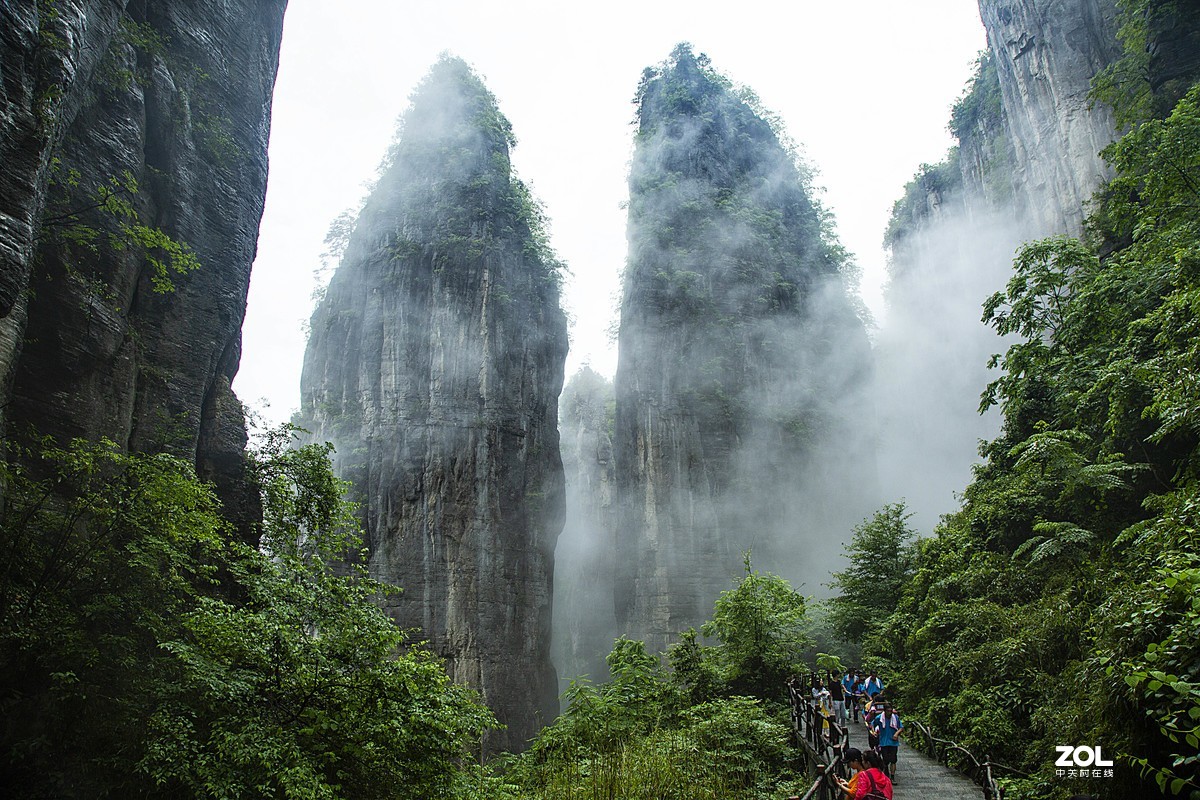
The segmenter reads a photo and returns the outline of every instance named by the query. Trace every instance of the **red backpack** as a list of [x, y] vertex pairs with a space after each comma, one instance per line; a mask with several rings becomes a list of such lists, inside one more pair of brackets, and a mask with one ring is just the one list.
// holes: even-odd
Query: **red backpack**
[[863, 771], [862, 775], [867, 777], [870, 783], [870, 787], [864, 796], [864, 800], [892, 800], [893, 791], [891, 782], [889, 778], [877, 769], [873, 767]]

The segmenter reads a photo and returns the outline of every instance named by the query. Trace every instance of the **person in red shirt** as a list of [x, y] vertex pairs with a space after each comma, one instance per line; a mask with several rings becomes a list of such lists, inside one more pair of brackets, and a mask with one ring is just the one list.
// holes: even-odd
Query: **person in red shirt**
[[884, 765], [878, 754], [873, 751], [868, 751], [862, 754], [863, 760], [867, 767], [858, 774], [853, 800], [893, 800], [893, 784], [883, 769]]

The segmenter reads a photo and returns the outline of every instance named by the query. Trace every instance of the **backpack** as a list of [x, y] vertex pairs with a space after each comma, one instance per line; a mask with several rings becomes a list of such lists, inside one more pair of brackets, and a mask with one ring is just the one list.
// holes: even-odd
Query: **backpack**
[[864, 770], [863, 775], [865, 775], [870, 782], [870, 787], [868, 791], [864, 796], [864, 800], [892, 800], [884, 791], [882, 786], [876, 783], [875, 779], [869, 770]]

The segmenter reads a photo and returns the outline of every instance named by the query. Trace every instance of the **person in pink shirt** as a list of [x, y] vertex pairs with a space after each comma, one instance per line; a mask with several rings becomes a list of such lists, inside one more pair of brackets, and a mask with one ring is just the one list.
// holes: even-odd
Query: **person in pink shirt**
[[867, 768], [861, 771], [857, 776], [854, 800], [893, 800], [893, 784], [883, 769], [884, 765], [878, 754], [869, 750], [862, 753], [863, 761], [867, 764]]

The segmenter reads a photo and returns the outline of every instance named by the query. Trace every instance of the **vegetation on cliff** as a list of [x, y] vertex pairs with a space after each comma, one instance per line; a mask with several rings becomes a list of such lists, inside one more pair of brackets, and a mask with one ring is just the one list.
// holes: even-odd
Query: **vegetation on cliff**
[[985, 189], [989, 196], [998, 199], [1007, 195], [1006, 178], [1000, 175], [1005, 165], [997, 163], [992, 150], [1003, 151], [1003, 110], [1001, 90], [994, 57], [989, 51], [983, 51], [977, 59], [973, 76], [952, 108], [948, 127], [958, 144], [951, 149], [943, 160], [932, 164], [922, 164], [913, 179], [906, 184], [902, 195], [893, 205], [884, 237], [884, 247], [894, 251], [903, 247], [906, 239], [928, 222], [932, 207], [962, 200], [964, 189], [963, 159], [965, 152], [980, 154]]
[[638, 108], [637, 146], [630, 176], [629, 224], [632, 238], [625, 294], [644, 291], [663, 323], [713, 326], [715, 322], [735, 333], [761, 316], [793, 312], [809, 296], [815, 277], [853, 269], [843, 248], [837, 243], [829, 213], [816, 200], [809, 170], [798, 157], [795, 146], [749, 89], [738, 88], [712, 68], [706, 55], [695, 55], [688, 44], [680, 44], [662, 66], [646, 69], [634, 100]]
[[390, 617], [403, 627], [420, 628], [456, 680], [476, 686], [506, 727], [488, 736], [488, 747], [516, 750], [558, 711], [556, 676], [550, 658], [549, 632], [554, 548], [563, 523], [564, 479], [560, 456], [557, 407], [567, 349], [567, 320], [560, 307], [559, 281], [563, 266], [549, 246], [543, 212], [511, 168], [512, 127], [481, 78], [461, 59], [443, 55], [414, 91], [380, 175], [348, 235], [341, 261], [313, 315], [301, 384], [301, 419], [316, 441], [331, 441], [336, 449], [335, 469], [352, 485], [373, 578], [408, 590], [384, 601]]
[[28, 798], [167, 797], [452, 798], [463, 780], [463, 758], [495, 720], [469, 690], [451, 684], [440, 661], [422, 646], [412, 646], [375, 603], [389, 589], [369, 579], [361, 568], [331, 566], [339, 554], [362, 545], [323, 447], [291, 448], [287, 430], [270, 435], [253, 458], [265, 510], [259, 549], [242, 543], [222, 517], [211, 488], [197, 480], [190, 464], [168, 455], [124, 455], [110, 442], [55, 447], [48, 442], [22, 459], [37, 470], [6, 467], [0, 521], [0, 751], [0, 784]]
[[[1018, 252], [1011, 281], [985, 304], [984, 320], [1015, 341], [993, 360], [1001, 375], [984, 391], [983, 406], [999, 405], [1004, 420], [1000, 436], [980, 446], [984, 460], [964, 493], [962, 508], [917, 545], [914, 576], [866, 649], [900, 669], [894, 684], [904, 705], [963, 746], [1035, 776], [1009, 779], [1011, 797], [1062, 797], [1082, 791], [1112, 798], [1144, 796], [1148, 783], [1172, 795], [1200, 796], [1200, 637], [1198, 509], [1200, 505], [1200, 396], [1196, 384], [1200, 358], [1200, 87], [1194, 85], [1164, 117], [1139, 116], [1154, 105], [1118, 109], [1134, 122], [1128, 133], [1104, 152], [1117, 175], [1094, 202], [1087, 239], [1059, 238], [1030, 242]], [[1118, 761], [1111, 777], [1056, 774], [1056, 744], [1100, 746]]]
[[846, 486], [871, 487], [874, 461], [863, 457], [870, 353], [864, 325], [846, 291], [854, 267], [833, 236], [829, 214], [821, 207], [808, 170], [754, 98], [714, 70], [707, 58], [681, 43], [663, 64], [647, 69], [637, 93], [637, 133], [629, 177], [628, 258], [623, 282], [613, 444], [617, 516], [616, 604], [622, 629], [645, 639], [649, 650], [664, 650], [684, 627], [699, 626], [744, 549], [752, 549], [779, 571], [797, 579], [822, 580], [833, 549], [822, 545], [824, 531], [859, 518], [855, 504], [874, 505]]

